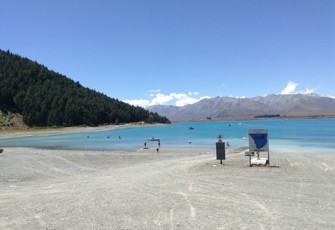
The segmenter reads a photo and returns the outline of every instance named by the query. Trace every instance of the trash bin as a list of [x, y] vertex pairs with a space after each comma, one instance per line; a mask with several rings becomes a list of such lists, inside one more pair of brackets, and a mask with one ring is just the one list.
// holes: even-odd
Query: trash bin
[[217, 142], [216, 143], [216, 152], [217, 160], [221, 160], [221, 164], [222, 164], [222, 160], [225, 160], [225, 142], [219, 141]]

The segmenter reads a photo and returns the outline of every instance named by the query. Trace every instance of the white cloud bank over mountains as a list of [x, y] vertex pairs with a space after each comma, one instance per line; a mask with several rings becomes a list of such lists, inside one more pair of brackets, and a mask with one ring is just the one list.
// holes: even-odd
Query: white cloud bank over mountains
[[298, 87], [298, 83], [297, 83], [290, 81], [287, 84], [287, 85], [282, 91], [280, 94], [282, 95], [293, 94], [309, 94], [314, 93], [321, 88], [320, 87], [320, 86], [312, 88], [312, 89], [307, 88], [303, 91], [296, 91], [297, 87]]
[[[125, 102], [132, 105], [136, 106], [147, 107], [153, 105], [169, 105], [173, 104], [176, 106], [182, 106], [195, 103], [203, 99], [208, 98], [212, 98], [208, 96], [199, 97], [200, 93], [198, 92], [179, 93], [175, 93], [165, 94], [161, 93], [161, 90], [149, 90], [149, 96], [153, 99], [149, 100], [144, 99], [138, 100], [122, 100]], [[294, 81], [289, 81], [286, 86], [281, 92], [280, 95], [293, 94], [307, 94], [314, 93], [321, 88], [319, 86], [311, 89], [307, 88], [303, 91], [297, 91], [298, 83], [292, 82]]]
[[138, 106], [145, 107], [153, 105], [164, 105], [173, 104], [177, 106], [182, 106], [195, 103], [205, 98], [209, 98], [211, 97], [207, 96], [197, 98], [198, 95], [199, 97], [199, 92], [188, 92], [187, 94], [181, 93], [176, 93], [164, 94], [159, 91], [161, 90], [149, 90], [149, 96], [153, 98], [150, 100], [123, 100], [123, 101], [132, 105]]

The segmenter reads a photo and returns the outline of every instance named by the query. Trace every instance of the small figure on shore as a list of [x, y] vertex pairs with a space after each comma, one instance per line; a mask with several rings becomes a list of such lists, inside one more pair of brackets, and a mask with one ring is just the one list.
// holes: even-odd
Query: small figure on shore
[[229, 141], [226, 143], [227, 147], [229, 147], [230, 146]]
[[147, 143], [148, 142], [144, 142], [144, 148], [148, 148], [146, 147]]
[[156, 148], [157, 153], [159, 153], [159, 148], [160, 147]]

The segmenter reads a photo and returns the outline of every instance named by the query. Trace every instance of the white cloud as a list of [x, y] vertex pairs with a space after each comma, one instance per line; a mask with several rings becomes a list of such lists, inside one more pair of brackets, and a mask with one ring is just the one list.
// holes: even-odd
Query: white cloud
[[206, 99], [210, 99], [212, 97], [208, 96], [203, 96], [202, 98], [201, 96], [199, 100]]
[[310, 94], [314, 93], [321, 88], [320, 87], [320, 86], [316, 87], [315, 87], [311, 89], [307, 88], [306, 87], [305, 91], [300, 92], [300, 93], [305, 94]]
[[307, 87], [304, 91], [296, 91], [297, 87], [298, 87], [298, 83], [297, 83], [290, 81], [287, 84], [287, 85], [284, 90], [283, 89], [281, 93], [282, 95], [289, 94], [310, 94], [314, 93], [321, 88], [320, 87], [320, 86], [312, 88]]
[[196, 91], [194, 92], [190, 92], [192, 91], [188, 92], [188, 95], [193, 96], [191, 95], [195, 95], [195, 96], [200, 94], [200, 93]]
[[245, 96], [237, 96], [229, 95], [229, 97], [239, 99], [243, 99], [247, 97]]
[[123, 100], [123, 102], [130, 104], [135, 106], [146, 107], [150, 104], [150, 101], [148, 100]]
[[197, 102], [200, 100], [195, 98], [190, 97], [185, 94], [180, 94], [172, 93], [172, 95], [176, 101], [176, 103], [175, 101], [176, 106], [183, 106], [188, 104], [192, 104]]
[[170, 93], [170, 95], [165, 95], [161, 93], [159, 93], [155, 95], [155, 98], [153, 98], [149, 105], [164, 105], [171, 101], [172, 99], [173, 101], [173, 98]]
[[200, 93], [196, 91], [194, 92], [188, 92], [188, 94], [180, 93], [176, 93], [164, 94], [160, 92], [160, 90], [155, 91], [151, 90], [149, 92], [150, 97], [154, 97], [150, 100], [123, 100], [123, 101], [132, 105], [144, 107], [155, 105], [171, 105], [182, 106], [195, 103], [203, 99], [208, 98], [212, 98], [208, 96], [204, 96], [199, 98], [193, 96], [198, 96]]
[[199, 101], [199, 99], [193, 98], [185, 94], [181, 93], [170, 93], [169, 95], [165, 95], [160, 93], [158, 94], [157, 94], [155, 98], [151, 101], [150, 105], [165, 105], [169, 103], [173, 103], [174, 102], [176, 106], [183, 106], [189, 104], [195, 103], [195, 102]]
[[298, 84], [291, 81], [290, 80], [287, 84], [287, 85], [284, 89], [280, 94], [283, 95], [290, 94], [294, 94], [296, 89], [298, 85]]
[[158, 89], [156, 90], [148, 90], [149, 93], [158, 93], [162, 90]]
[[160, 93], [161, 90], [159, 89], [155, 90], [148, 90], [149, 94], [150, 97], [154, 97], [159, 93]]

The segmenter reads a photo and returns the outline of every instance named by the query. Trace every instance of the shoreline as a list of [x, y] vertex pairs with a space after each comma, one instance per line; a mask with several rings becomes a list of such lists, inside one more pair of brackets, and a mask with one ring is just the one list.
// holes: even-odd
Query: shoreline
[[335, 187], [335, 154], [310, 154], [306, 153], [292, 154], [276, 152], [271, 155], [271, 164], [280, 167], [249, 167], [248, 157], [244, 156], [244, 151], [228, 152], [222, 166], [217, 159], [213, 148], [164, 148], [158, 153], [153, 149], [140, 149], [136, 151], [89, 151], [19, 148], [7, 148], [0, 158], [0, 229], [160, 229], [334, 229], [335, 202], [333, 198]]
[[[126, 128], [131, 128], [151, 126], [155, 126], [168, 125], [166, 124], [150, 124], [144, 123], [146, 124], [133, 124], [111, 125], [105, 125], [93, 127], [91, 126], [86, 126], [64, 127], [60, 127], [52, 128], [54, 127], [42, 128], [31, 128], [8, 130], [1, 130], [0, 134], [0, 138], [10, 138], [21, 137], [34, 136], [53, 135], [86, 132], [105, 131]], [[335, 115], [314, 115], [316, 116], [310, 115], [312, 116], [291, 116], [268, 118], [261, 118], [241, 117], [235, 118], [237, 117], [229, 117], [224, 120], [220, 119], [203, 120], [185, 121], [178, 121], [174, 123], [200, 122], [198, 123], [214, 121], [213, 122], [232, 121], [236, 121], [267, 120], [305, 120], [312, 119], [310, 120], [319, 119], [335, 119]]]
[[105, 131], [112, 130], [128, 128], [147, 127], [152, 126], [163, 125], [165, 124], [126, 124], [122, 125], [108, 125], [93, 127], [88, 126], [82, 127], [62, 127], [58, 128], [34, 129], [11, 130], [9, 130], [0, 132], [0, 139], [13, 138], [25, 137], [36, 136], [47, 136], [54, 135], [69, 134], [87, 132]]

